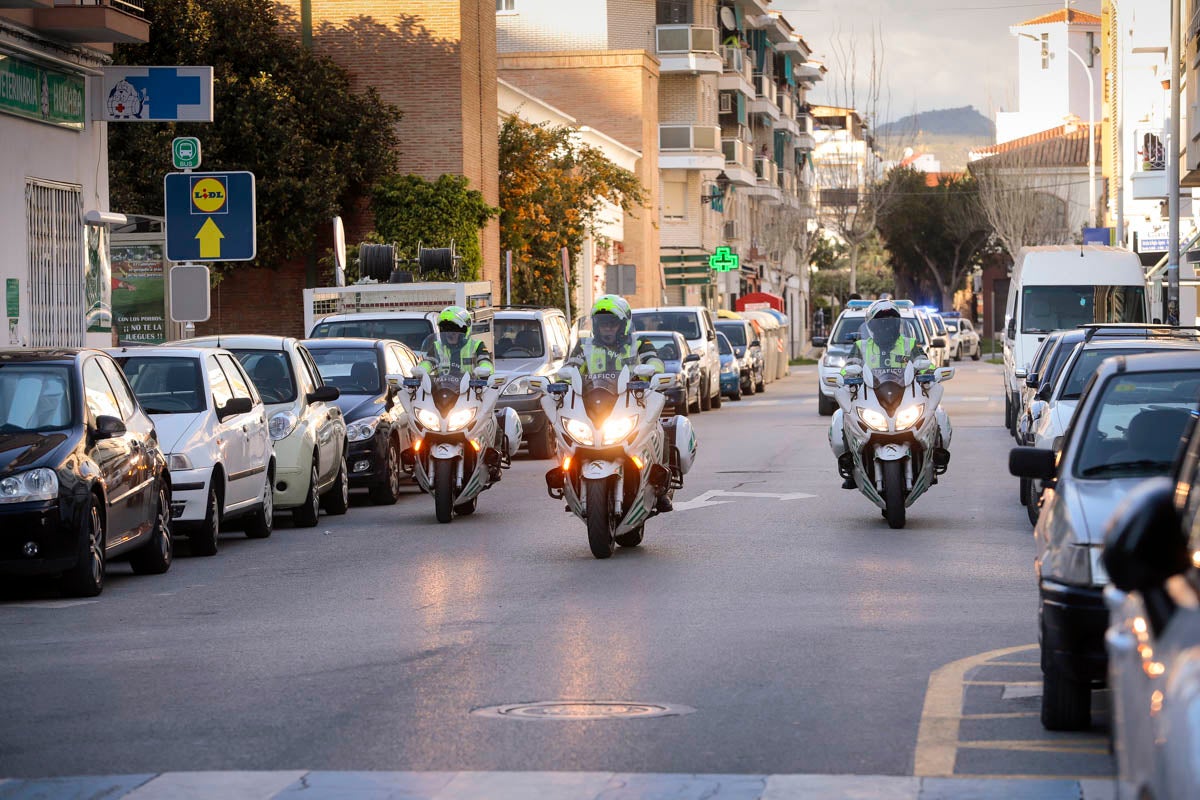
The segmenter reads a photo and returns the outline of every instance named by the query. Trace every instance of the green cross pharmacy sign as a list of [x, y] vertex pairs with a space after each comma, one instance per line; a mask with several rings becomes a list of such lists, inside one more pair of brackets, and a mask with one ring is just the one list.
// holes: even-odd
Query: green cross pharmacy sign
[[36, 63], [6, 55], [0, 55], [0, 112], [80, 131], [85, 127], [85, 82], [83, 76], [51, 69]]
[[713, 255], [709, 257], [709, 265], [712, 270], [718, 272], [726, 272], [739, 270], [740, 264], [740, 257], [736, 254], [731, 252], [729, 247], [722, 246], [717, 248]]

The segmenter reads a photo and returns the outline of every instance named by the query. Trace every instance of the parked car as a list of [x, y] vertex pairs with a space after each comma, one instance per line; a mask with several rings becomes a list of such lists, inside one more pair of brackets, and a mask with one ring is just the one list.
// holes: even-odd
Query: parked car
[[193, 555], [208, 556], [217, 554], [219, 536], [225, 523], [241, 516], [245, 531], [250, 538], [268, 538], [273, 528], [275, 457], [267, 428], [265, 405], [237, 359], [228, 350], [161, 346], [124, 348], [109, 351], [123, 370], [137, 398], [154, 423], [161, 448], [166, 452], [172, 484], [171, 513], [175, 533], [186, 535]]
[[717, 331], [726, 335], [737, 359], [742, 393], [751, 396], [757, 391], [765, 391], [764, 357], [760, 341], [751, 322], [744, 319], [718, 319], [715, 323]]
[[326, 385], [306, 348], [295, 338], [257, 335], [205, 336], [176, 343], [186, 346], [227, 349], [236, 356], [252, 379], [266, 406], [268, 426], [276, 458], [274, 510], [291, 510], [294, 524], [301, 527], [315, 527], [321, 507], [332, 515], [345, 514], [349, 506], [349, 479], [347, 463], [346, 424], [341, 410], [336, 404], [341, 392], [335, 387]]
[[691, 410], [699, 411], [702, 400], [702, 381], [699, 355], [692, 352], [686, 340], [681, 334], [671, 331], [637, 332], [635, 344], [639, 346], [642, 341], [648, 341], [654, 346], [664, 364], [665, 372], [674, 376], [674, 382], [663, 391], [668, 399], [663, 413], [671, 412], [681, 416], [687, 416]]
[[420, 311], [336, 314], [322, 318], [309, 333], [309, 339], [330, 338], [349, 338], [390, 339], [401, 343], [420, 355], [426, 339], [434, 333], [437, 312]]
[[742, 390], [741, 363], [727, 337], [719, 330], [717, 334], [718, 344], [718, 349], [721, 361], [721, 369], [720, 376], [722, 393], [729, 399], [735, 401], [740, 401], [742, 397]]
[[1113, 710], [1111, 727], [1117, 766], [1117, 798], [1193, 798], [1200, 783], [1200, 653], [1200, 561], [1193, 555], [1200, 550], [1200, 433], [1194, 425], [1171, 476], [1149, 479], [1131, 492], [1111, 520], [1105, 537], [1103, 563], [1112, 583], [1104, 591], [1110, 619], [1105, 637]]
[[1018, 401], [1017, 419], [1013, 435], [1019, 445], [1033, 445], [1033, 432], [1037, 421], [1044, 412], [1050, 395], [1063, 367], [1076, 346], [1083, 342], [1085, 332], [1079, 328], [1069, 331], [1056, 331], [1047, 335], [1032, 358], [1028, 371], [1019, 371], [1018, 378], [1024, 383]]
[[367, 489], [374, 504], [394, 504], [399, 498], [402, 485], [406, 478], [401, 462], [401, 455], [411, 444], [407, 417], [398, 398], [404, 378], [412, 376], [419, 359], [407, 346], [393, 340], [378, 339], [330, 338], [305, 340], [302, 344], [310, 353], [324, 384], [338, 388], [339, 397], [334, 401], [341, 410], [346, 427], [350, 487]]
[[950, 347], [954, 360], [962, 360], [965, 355], [976, 361], [981, 360], [981, 339], [970, 320], [960, 317], [947, 317], [943, 314], [943, 320], [950, 338]]
[[541, 393], [530, 384], [530, 377], [551, 376], [563, 365], [569, 349], [570, 334], [564, 313], [556, 308], [512, 308], [497, 309], [493, 321], [496, 370], [512, 376], [502, 392], [496, 408], [512, 408], [521, 422], [524, 441], [532, 458], [545, 459], [554, 457], [556, 450], [554, 433], [541, 406]]
[[63, 593], [83, 597], [99, 595], [104, 587], [106, 562], [121, 557], [127, 558], [136, 574], [156, 574], [168, 571], [173, 555], [170, 513], [171, 479], [152, 421], [139, 404], [117, 364], [104, 352], [86, 349], [29, 349], [0, 352], [0, 575], [60, 575]]
[[675, 331], [682, 334], [692, 351], [700, 357], [701, 393], [700, 411], [705, 411], [711, 408], [720, 408], [722, 401], [720, 389], [720, 363], [716, 340], [716, 331], [711, 312], [705, 306], [667, 306], [669, 307], [633, 309], [633, 326], [635, 331]]
[[918, 307], [914, 309], [916, 317], [921, 323], [926, 341], [924, 349], [926, 353], [935, 366], [939, 367], [948, 365], [950, 360], [948, 343], [944, 334], [939, 335], [937, 331], [937, 325], [933, 319], [934, 315], [928, 308]]
[[1109, 579], [1101, 560], [1104, 526], [1123, 496], [1146, 478], [1169, 474], [1200, 395], [1200, 350], [1178, 348], [1156, 354], [1107, 357], [1097, 366], [1059, 453], [1049, 448], [1015, 448], [1010, 455], [1010, 469], [1015, 475], [1045, 482], [1042, 512], [1034, 529], [1037, 551], [1035, 566], [1041, 599], [1039, 619], [1044, 681], [1041, 714], [1044, 727], [1054, 730], [1081, 730], [1091, 725], [1090, 689], [1104, 684], [1106, 665], [1104, 642], [1107, 614], [1101, 591]]

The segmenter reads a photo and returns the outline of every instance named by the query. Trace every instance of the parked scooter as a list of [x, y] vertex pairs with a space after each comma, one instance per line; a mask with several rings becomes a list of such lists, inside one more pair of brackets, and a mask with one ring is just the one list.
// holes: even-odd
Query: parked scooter
[[521, 423], [512, 408], [495, 411], [501, 388], [507, 380], [506, 374], [487, 377], [487, 370], [477, 369], [477, 376], [454, 366], [404, 379], [405, 392], [401, 393], [401, 402], [408, 415], [412, 445], [401, 455], [405, 470], [413, 473], [421, 489], [434, 496], [436, 517], [439, 523], [449, 523], [454, 515], [469, 515], [475, 511], [479, 494], [501, 479], [502, 469], [509, 467], [522, 439]]
[[643, 541], [645, 521], [659, 512], [661, 497], [669, 501], [675, 489], [681, 488], [696, 455], [696, 440], [689, 419], [680, 416], [659, 423], [666, 397], [661, 391], [671, 382], [671, 375], [655, 375], [653, 366], [622, 367], [621, 372], [585, 375], [572, 366], [559, 371], [560, 382], [550, 383], [545, 377], [536, 379], [545, 392], [541, 404], [557, 436], [561, 464], [545, 474], [550, 497], [566, 500], [569, 510], [586, 523], [590, 550], [597, 559], [610, 558], [616, 545], [635, 548]]
[[906, 350], [903, 343], [916, 341], [916, 333], [908, 319], [893, 318], [863, 324], [864, 345], [874, 336], [876, 340], [864, 349], [876, 355], [864, 359], [862, 364], [849, 364], [838, 377], [837, 401], [840, 407], [834, 414], [829, 434], [831, 448], [838, 459], [838, 472], [881, 509], [891, 529], [904, 528], [907, 509], [946, 471], [949, 461], [949, 447], [952, 431], [948, 417], [939, 404], [944, 390], [939, 384], [954, 377], [954, 367], [932, 368], [932, 364], [919, 349]]

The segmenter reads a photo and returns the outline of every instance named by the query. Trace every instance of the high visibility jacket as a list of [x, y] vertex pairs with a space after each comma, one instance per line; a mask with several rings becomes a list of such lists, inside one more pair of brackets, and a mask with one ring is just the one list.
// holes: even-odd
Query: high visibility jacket
[[870, 370], [886, 369], [903, 369], [909, 361], [913, 360], [920, 355], [920, 349], [915, 339], [910, 337], [900, 336], [888, 351], [884, 351], [874, 339], [859, 340], [856, 344], [856, 353], [850, 360], [859, 361]]
[[432, 336], [427, 338], [424, 345], [425, 357], [418, 367], [431, 372], [436, 369], [460, 368], [464, 371], [470, 371], [479, 366], [486, 366], [489, 373], [493, 370], [492, 358], [483, 341], [466, 335], [460, 347], [450, 347], [436, 337]]
[[577, 345], [567, 362], [577, 366], [583, 374], [595, 374], [621, 371], [626, 365], [649, 364], [655, 367], [656, 374], [666, 370], [653, 345], [644, 340], [635, 354], [631, 343], [627, 342], [612, 348], [594, 343]]

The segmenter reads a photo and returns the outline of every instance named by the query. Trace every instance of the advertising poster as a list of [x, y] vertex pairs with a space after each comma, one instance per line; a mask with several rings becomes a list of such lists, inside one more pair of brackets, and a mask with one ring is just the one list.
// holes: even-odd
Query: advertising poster
[[86, 226], [87, 256], [85, 283], [86, 300], [88, 307], [86, 318], [88, 332], [110, 333], [112, 326], [112, 315], [111, 294], [112, 280], [107, 242], [107, 228], [99, 226]]
[[166, 314], [166, 276], [162, 244], [137, 244], [115, 245], [111, 249], [111, 280], [112, 306], [118, 337], [118, 344], [158, 344], [167, 340]]

